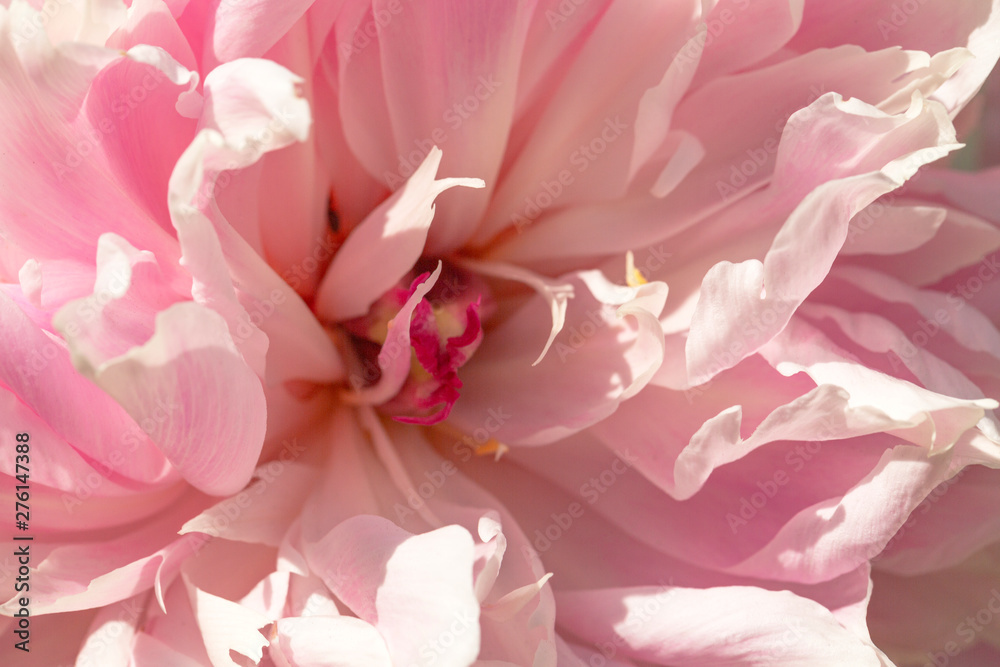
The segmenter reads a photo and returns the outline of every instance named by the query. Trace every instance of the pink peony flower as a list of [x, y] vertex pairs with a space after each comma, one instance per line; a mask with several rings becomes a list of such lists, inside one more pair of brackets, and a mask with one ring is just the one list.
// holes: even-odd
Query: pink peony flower
[[0, 565], [5, 664], [148, 665], [882, 665], [995, 659], [992, 599], [997, 536], [989, 511], [1000, 442], [995, 399], [1000, 393], [995, 171], [970, 176], [928, 167], [959, 147], [956, 126], [975, 127], [973, 98], [1000, 56], [995, 2], [672, 1], [643, 6], [605, 0], [474, 4], [431, 1], [32, 3], [16, 0], [0, 8], [0, 316], [4, 494], [26, 493], [31, 512]]

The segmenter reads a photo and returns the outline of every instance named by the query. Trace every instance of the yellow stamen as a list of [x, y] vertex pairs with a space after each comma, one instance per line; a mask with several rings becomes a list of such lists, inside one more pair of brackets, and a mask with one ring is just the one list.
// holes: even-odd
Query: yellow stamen
[[491, 438], [484, 443], [473, 446], [472, 439], [465, 433], [461, 430], [456, 428], [445, 421], [431, 426], [430, 428], [440, 433], [446, 434], [447, 437], [459, 440], [472, 447], [474, 453], [480, 456], [493, 455], [496, 462], [509, 450], [508, 446], [494, 438]]
[[631, 251], [627, 251], [626, 256], [626, 284], [630, 287], [634, 288], [649, 283], [643, 275], [635, 266], [633, 253]]
[[475, 446], [475, 453], [480, 456], [484, 456], [494, 454], [494, 460], [499, 461], [502, 456], [509, 450], [508, 446], [500, 442], [494, 438], [492, 438], [485, 443]]

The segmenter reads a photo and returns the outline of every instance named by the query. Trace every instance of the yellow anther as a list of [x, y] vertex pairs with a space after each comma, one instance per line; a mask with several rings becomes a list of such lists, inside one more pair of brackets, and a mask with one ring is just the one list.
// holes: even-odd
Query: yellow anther
[[509, 449], [508, 446], [500, 442], [494, 438], [492, 438], [486, 442], [475, 447], [475, 453], [480, 456], [484, 456], [492, 454], [497, 462]]
[[643, 275], [635, 266], [633, 253], [631, 251], [627, 251], [626, 256], [626, 284], [630, 287], [638, 287], [649, 283]]

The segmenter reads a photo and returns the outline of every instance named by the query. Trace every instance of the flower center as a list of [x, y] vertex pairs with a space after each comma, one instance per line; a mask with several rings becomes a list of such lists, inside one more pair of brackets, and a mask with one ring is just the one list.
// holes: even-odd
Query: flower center
[[[458, 371], [470, 358], [483, 340], [482, 318], [489, 316], [494, 307], [488, 287], [478, 277], [447, 262], [441, 262], [441, 273], [427, 290], [436, 262], [422, 258], [407, 276], [376, 301], [366, 315], [343, 323], [344, 329], [350, 334], [353, 389], [363, 394], [390, 380], [391, 367], [408, 362], [409, 368], [398, 391], [379, 402], [379, 410], [400, 422], [429, 425], [446, 419], [459, 396], [462, 385]], [[408, 336], [393, 336], [393, 327], [408, 326]], [[408, 339], [407, 347], [399, 342]]]

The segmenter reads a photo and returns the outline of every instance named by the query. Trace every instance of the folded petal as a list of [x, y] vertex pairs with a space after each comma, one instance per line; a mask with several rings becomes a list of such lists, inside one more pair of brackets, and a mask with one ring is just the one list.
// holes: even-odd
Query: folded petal
[[768, 666], [804, 664], [838, 666], [846, 664], [880, 667], [879, 651], [848, 631], [821, 605], [788, 592], [773, 592], [750, 587], [725, 587], [703, 590], [667, 587], [663, 588], [608, 589], [557, 594], [563, 626], [580, 635], [611, 643], [627, 656], [656, 664], [681, 666], [731, 664]]
[[[226, 495], [239, 491], [250, 479], [263, 443], [266, 421], [266, 406], [260, 381], [244, 361], [232, 340], [225, 320], [214, 311], [191, 302], [181, 302], [156, 314], [154, 334], [147, 342], [111, 359], [91, 360], [94, 371], [92, 379], [121, 405], [137, 423], [151, 422], [150, 437], [176, 469], [193, 485], [209, 494]], [[179, 418], [163, 419], [164, 406], [175, 406]]]
[[[475, 659], [479, 651], [479, 604], [474, 591], [472, 577], [473, 542], [465, 529], [453, 526], [414, 536], [379, 517], [358, 516], [341, 524], [313, 549], [311, 560], [330, 588], [362, 619], [374, 624], [384, 638], [393, 660], [421, 665], [465, 665]], [[451, 643], [445, 652], [441, 647], [443, 642]]]
[[279, 665], [294, 665], [298, 667], [392, 667], [392, 662], [385, 640], [375, 627], [360, 619], [349, 617], [331, 617], [315, 616], [280, 619], [276, 626], [276, 636], [269, 649], [271, 658]]
[[[480, 179], [462, 178], [435, 179], [443, 152], [435, 146], [407, 182], [362, 222], [349, 236], [335, 257], [324, 278], [317, 297], [317, 313], [326, 320], [337, 321], [363, 316], [376, 300], [411, 270], [424, 249], [428, 231], [435, 216], [434, 200], [445, 190], [458, 186], [480, 188], [484, 185]], [[344, 289], [347, 284], [353, 285], [351, 289]]]
[[[740, 264], [719, 263], [705, 275], [687, 346], [689, 376], [697, 383], [708, 380], [719, 368], [713, 357], [726, 353], [736, 361], [755, 351], [780, 330], [803, 299], [822, 282], [843, 245], [852, 216], [877, 198], [902, 184], [921, 165], [945, 155], [955, 138], [940, 107], [915, 97], [909, 111], [901, 116], [889, 116], [856, 101], [845, 102], [836, 95], [827, 95], [791, 119], [785, 129], [774, 180], [799, 181], [794, 189], [816, 187], [811, 181], [830, 162], [849, 163], [855, 175], [820, 185], [805, 197], [775, 237], [763, 262], [751, 259]], [[800, 140], [811, 145], [808, 161], [802, 161], [790, 151]], [[897, 148], [904, 143], [909, 150]]]
[[[531, 364], [550, 331], [550, 309], [544, 298], [538, 295], [510, 319], [485, 337], [483, 345], [463, 369], [465, 388], [451, 415], [454, 423], [471, 434], [487, 416], [491, 408], [511, 415], [494, 432], [495, 439], [508, 444], [543, 444], [571, 434], [613, 413], [619, 403], [643, 388], [663, 360], [663, 334], [657, 318], [666, 300], [666, 285], [655, 282], [635, 288], [615, 285], [598, 272], [585, 272], [559, 279], [572, 286], [576, 295], [568, 307], [565, 324], [548, 355], [538, 365]], [[546, 396], [545, 404], [538, 404], [538, 395]]]

